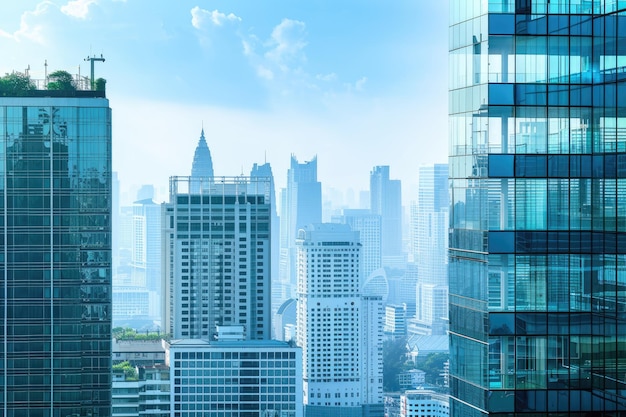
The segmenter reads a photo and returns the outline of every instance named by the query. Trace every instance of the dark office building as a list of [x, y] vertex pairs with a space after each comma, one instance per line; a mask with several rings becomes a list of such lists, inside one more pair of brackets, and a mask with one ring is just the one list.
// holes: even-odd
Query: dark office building
[[55, 91], [35, 90], [20, 93], [27, 95], [19, 97], [3, 95], [0, 99], [0, 283], [0, 416], [11, 417], [110, 416], [111, 410], [111, 109], [103, 91]]

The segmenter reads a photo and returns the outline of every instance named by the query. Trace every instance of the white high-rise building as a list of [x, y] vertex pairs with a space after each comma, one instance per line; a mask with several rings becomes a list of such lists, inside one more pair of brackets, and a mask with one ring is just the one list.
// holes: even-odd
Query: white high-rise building
[[178, 339], [192, 339], [215, 340], [217, 336], [217, 326], [242, 326], [244, 340], [270, 339], [271, 324], [270, 297], [270, 263], [271, 220], [270, 179], [265, 177], [171, 177], [170, 182], [170, 202], [164, 204], [163, 213], [165, 259], [163, 269], [165, 305], [163, 323], [169, 325], [168, 332]]
[[445, 334], [447, 326], [448, 253], [448, 231], [449, 205], [448, 164], [435, 164], [419, 167], [419, 185], [417, 210], [413, 211], [413, 223], [416, 224], [417, 238], [414, 245], [418, 248], [415, 252], [418, 269], [418, 281], [416, 291], [416, 319], [418, 327], [422, 328], [421, 334]]
[[418, 201], [416, 216], [417, 228], [417, 258], [419, 281], [425, 284], [448, 285], [447, 270], [448, 261], [447, 250], [449, 223], [449, 204], [448, 164], [435, 164], [419, 167], [419, 176]]
[[297, 242], [298, 290], [297, 323], [297, 341], [303, 352], [303, 388], [306, 413], [317, 416], [330, 416], [340, 412], [346, 416], [383, 416], [382, 380], [382, 355], [378, 353], [382, 346], [382, 299], [379, 295], [365, 296], [361, 293], [361, 247], [358, 231], [352, 231], [347, 224], [309, 224], [299, 231]]

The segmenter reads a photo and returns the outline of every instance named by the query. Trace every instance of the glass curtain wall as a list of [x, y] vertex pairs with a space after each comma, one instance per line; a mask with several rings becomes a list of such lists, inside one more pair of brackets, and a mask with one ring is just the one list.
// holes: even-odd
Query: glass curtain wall
[[450, 11], [450, 179], [451, 183], [450, 252], [451, 413], [456, 416], [503, 415], [622, 415], [626, 409], [626, 1], [594, 0], [452, 0]]
[[111, 390], [111, 147], [111, 113], [106, 99], [39, 98], [1, 98], [0, 104], [0, 268], [0, 416], [110, 416]]

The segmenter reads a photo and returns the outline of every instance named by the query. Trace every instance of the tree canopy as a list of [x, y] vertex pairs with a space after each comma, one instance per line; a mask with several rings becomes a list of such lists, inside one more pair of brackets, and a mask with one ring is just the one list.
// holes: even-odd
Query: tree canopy
[[0, 94], [4, 95], [7, 94], [18, 96], [25, 95], [27, 91], [36, 90], [36, 86], [29, 76], [25, 74], [19, 73], [11, 73], [4, 76], [0, 78]]
[[158, 332], [149, 332], [141, 333], [134, 329], [130, 328], [118, 327], [112, 328], [112, 334], [113, 338], [119, 341], [126, 340], [163, 340], [161, 339], [169, 340], [169, 336], [167, 334]]
[[124, 362], [119, 363], [112, 366], [113, 371], [123, 371], [125, 376], [125, 380], [130, 381], [135, 380], [135, 382], [138, 378], [137, 369], [131, 365], [128, 361], [124, 361]]
[[443, 372], [444, 364], [449, 358], [449, 354], [445, 353], [431, 353], [425, 356], [418, 356], [416, 360], [416, 367], [426, 372], [426, 382], [435, 385], [440, 385], [442, 382], [442, 378], [441, 373]]
[[56, 71], [48, 75], [49, 81], [46, 88], [49, 90], [73, 91], [77, 90], [77, 88], [73, 76], [69, 72], [61, 70]]
[[388, 340], [383, 343], [383, 388], [385, 392], [394, 392], [400, 389], [398, 377], [400, 373], [407, 369], [406, 362], [406, 338], [400, 338], [395, 340]]

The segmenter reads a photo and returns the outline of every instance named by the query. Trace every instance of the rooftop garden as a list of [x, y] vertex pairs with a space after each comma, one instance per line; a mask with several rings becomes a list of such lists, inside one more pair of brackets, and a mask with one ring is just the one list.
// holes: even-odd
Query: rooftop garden
[[149, 332], [141, 333], [134, 329], [128, 328], [118, 327], [112, 329], [112, 337], [118, 341], [148, 341], [169, 340], [169, 335], [164, 333], [156, 332]]
[[118, 364], [113, 364], [112, 368], [114, 372], [123, 372], [126, 381], [138, 381], [138, 376], [137, 369], [133, 366], [127, 361], [125, 361]]
[[45, 96], [82, 96], [86, 95], [100, 97], [104, 97], [105, 92], [106, 80], [100, 77], [94, 81], [92, 90], [88, 77], [82, 77], [74, 76], [67, 71], [59, 70], [49, 74], [45, 80], [33, 80], [28, 74], [17, 72], [10, 73], [0, 77], [0, 96], [10, 97]]

